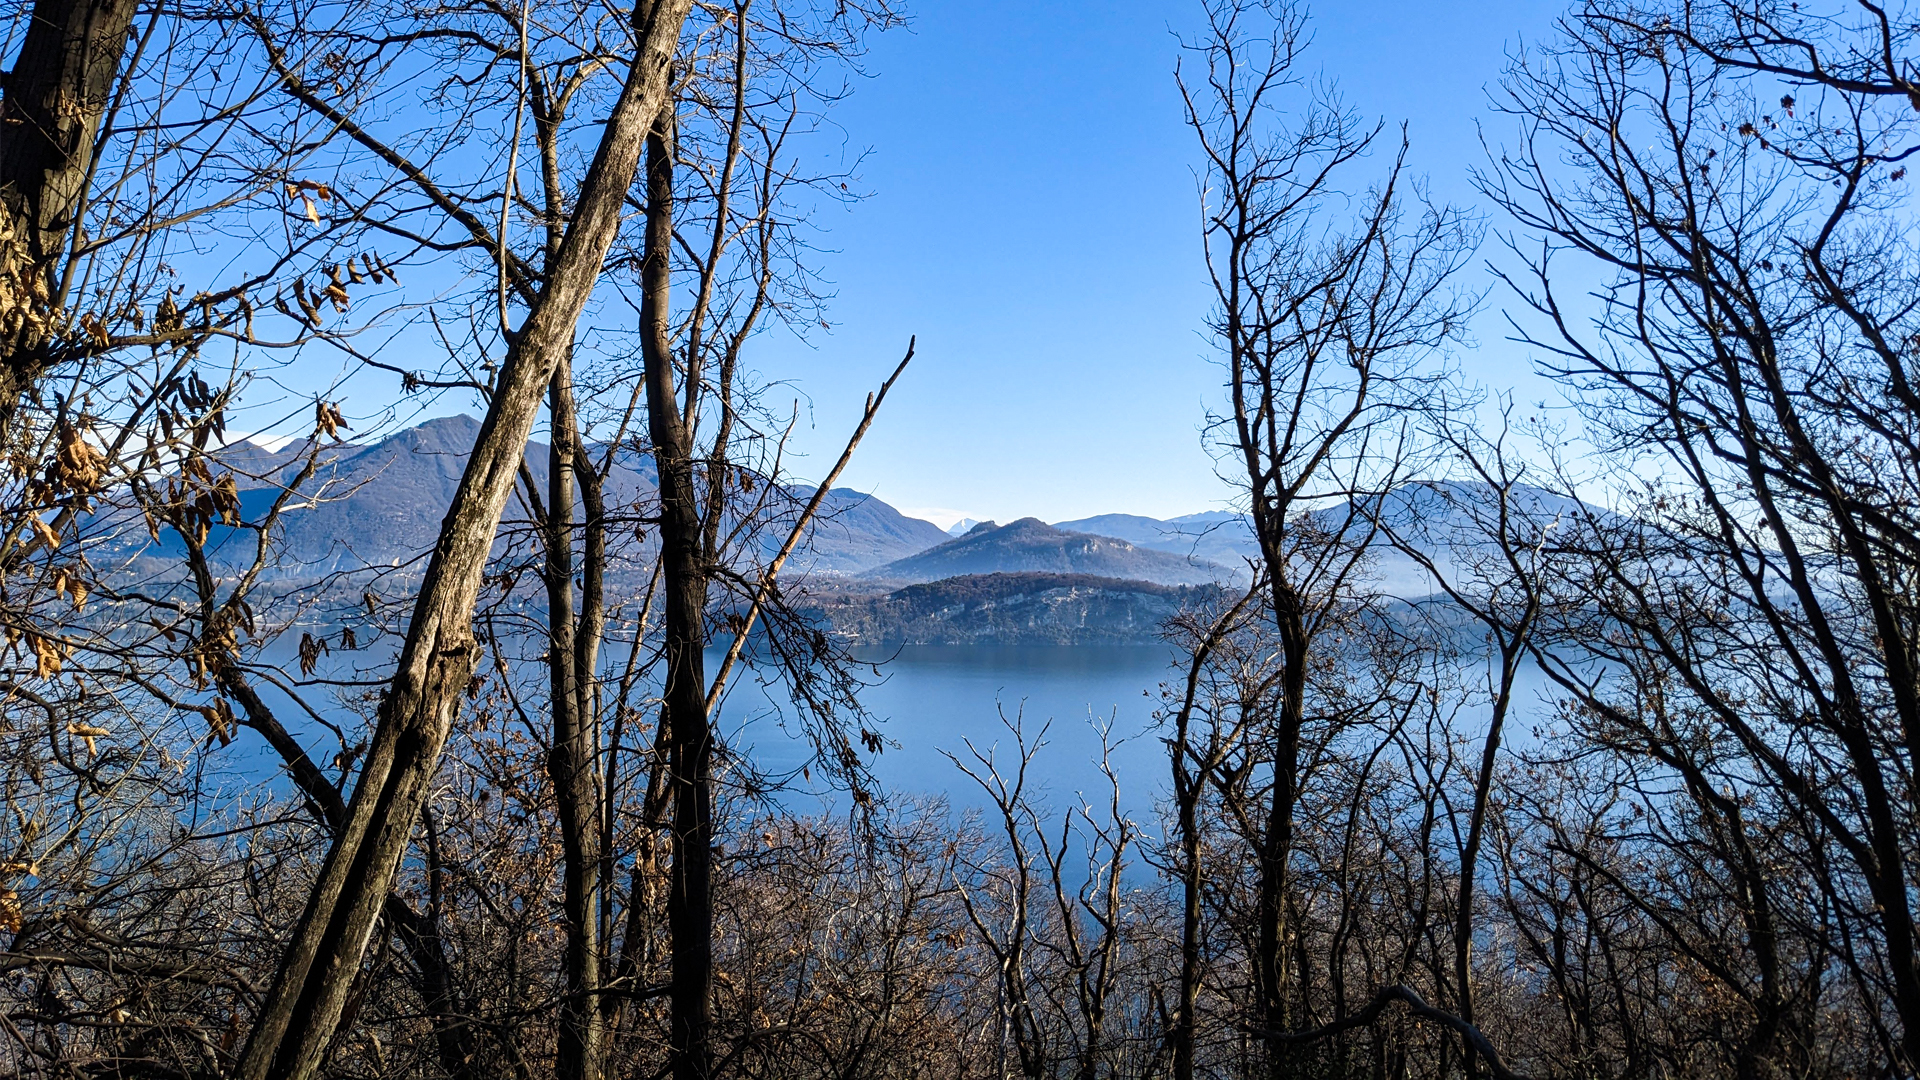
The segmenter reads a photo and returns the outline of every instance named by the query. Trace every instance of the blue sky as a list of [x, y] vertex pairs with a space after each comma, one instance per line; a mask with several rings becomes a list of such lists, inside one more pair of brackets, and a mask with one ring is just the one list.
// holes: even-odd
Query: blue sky
[[[1177, 31], [1193, 26], [1198, 7], [1189, 1], [1092, 3], [920, 0], [910, 29], [879, 38], [867, 63], [871, 75], [836, 113], [850, 148], [871, 150], [861, 171], [872, 198], [823, 215], [822, 264], [837, 293], [831, 312], [836, 330], [805, 345], [765, 338], [757, 363], [805, 392], [814, 425], [803, 444], [820, 463], [852, 424], [860, 399], [917, 333], [920, 353], [844, 480], [905, 509], [1006, 520], [1031, 514], [1052, 521], [1115, 511], [1163, 517], [1219, 507], [1231, 494], [1202, 446], [1201, 424], [1222, 393], [1202, 327], [1208, 301], [1199, 252], [1194, 147], [1173, 82]], [[1508, 133], [1485, 105], [1508, 51], [1547, 35], [1560, 3], [1503, 0], [1462, 6], [1400, 2], [1325, 4], [1313, 10], [1309, 66], [1332, 78], [1358, 110], [1410, 128], [1413, 164], [1441, 198], [1473, 203], [1467, 170], [1482, 161], [1480, 124], [1495, 144]], [[1461, 365], [1480, 382], [1539, 396], [1524, 355], [1503, 340], [1497, 292]]]
[[[1209, 295], [1200, 256], [1196, 153], [1173, 78], [1179, 34], [1197, 24], [1200, 0], [1118, 0], [1099, 4], [1036, 0], [909, 0], [910, 27], [876, 37], [852, 96], [833, 111], [837, 131], [807, 144], [837, 169], [858, 156], [865, 200], [820, 211], [815, 264], [829, 282], [832, 329], [803, 342], [780, 330], [761, 336], [748, 362], [800, 398], [802, 425], [790, 463], [802, 479], [824, 474], [856, 420], [861, 402], [917, 334], [920, 351], [842, 482], [944, 525], [962, 515], [1005, 522], [1029, 514], [1052, 522], [1110, 512], [1169, 517], [1227, 506], [1233, 493], [1203, 446], [1202, 424], [1224, 395], [1204, 327]], [[1481, 131], [1496, 146], [1510, 134], [1486, 103], [1509, 52], [1550, 35], [1560, 0], [1498, 0], [1450, 6], [1391, 0], [1315, 7], [1305, 67], [1330, 79], [1361, 114], [1410, 127], [1412, 168], [1440, 199], [1476, 206], [1467, 170], [1485, 161]], [[1471, 347], [1453, 358], [1474, 380], [1532, 401], [1546, 395], [1521, 350], [1505, 341], [1501, 293], [1492, 292]], [[250, 419], [265, 428], [287, 407], [302, 430], [310, 394], [352, 371], [351, 362], [314, 357], [296, 364], [291, 397], [263, 401]], [[358, 373], [351, 399], [381, 412], [396, 396], [386, 376]], [[403, 422], [476, 408], [451, 396], [409, 400], [398, 409]], [[1351, 180], [1357, 189], [1376, 176], [1390, 145]]]

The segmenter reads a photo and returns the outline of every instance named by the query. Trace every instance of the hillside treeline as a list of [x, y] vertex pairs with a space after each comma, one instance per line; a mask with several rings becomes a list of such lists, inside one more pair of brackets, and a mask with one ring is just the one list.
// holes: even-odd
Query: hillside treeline
[[1225, 590], [1217, 585], [1178, 586], [1081, 574], [1020, 572], [966, 575], [906, 587], [877, 595], [854, 592], [815, 596], [813, 610], [834, 633], [857, 645], [886, 646], [929, 644], [1051, 645], [1152, 644], [1183, 610], [1203, 605]]
[[[1305, 11], [1282, 0], [1205, 0], [1176, 51], [1200, 191], [1220, 390], [1206, 435], [1260, 542], [1247, 590], [1187, 595], [1162, 632], [1175, 649], [1152, 730], [1166, 770], [1068, 799], [1039, 781], [1056, 764], [1034, 717], [956, 750], [956, 804], [884, 790], [871, 768], [895, 737], [859, 704], [871, 679], [784, 571], [889, 392], [912, 393], [910, 342], [817, 488], [783, 472], [794, 414], [753, 358], [756, 337], [822, 325], [809, 215], [857, 197], [858, 178], [814, 152], [871, 36], [903, 22], [889, 1], [19, 0], [4, 17], [0, 155], [0, 1073], [39, 1078], [1335, 1077], [1900, 1078], [1920, 1071], [1920, 456], [1920, 264], [1907, 192], [1920, 98], [1912, 13], [1866, 4], [1589, 0], [1529, 34], [1492, 96], [1474, 212], [1429, 199], [1397, 127], [1358, 115], [1316, 71]], [[263, 589], [290, 520], [344, 494], [326, 463], [341, 441], [442, 401], [485, 413], [431, 549], [291, 592]], [[1495, 305], [1562, 398], [1534, 406], [1476, 383], [1468, 325]], [[728, 693], [749, 679], [778, 685], [804, 766], [755, 760]], [[257, 430], [301, 434], [260, 476], [222, 446]], [[610, 485], [616, 453], [648, 460], [654, 485]], [[523, 454], [537, 428], [549, 449], [537, 476]], [[1423, 583], [1388, 590], [1389, 561]]]

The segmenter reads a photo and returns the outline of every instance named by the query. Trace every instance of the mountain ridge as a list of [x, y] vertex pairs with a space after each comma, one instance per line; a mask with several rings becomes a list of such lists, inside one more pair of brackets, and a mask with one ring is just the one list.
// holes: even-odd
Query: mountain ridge
[[983, 522], [964, 535], [918, 553], [865, 571], [862, 578], [907, 582], [926, 582], [954, 577], [995, 573], [1039, 572], [1089, 575], [1106, 578], [1145, 581], [1163, 585], [1198, 585], [1230, 579], [1231, 573], [1217, 564], [1138, 546], [1122, 538], [1058, 529], [1030, 516], [1002, 526]]
[[[432, 419], [374, 441], [329, 443], [319, 447], [314, 471], [281, 516], [270, 577], [281, 584], [321, 580], [334, 573], [405, 566], [431, 551], [481, 425], [470, 416], [457, 415]], [[848, 574], [931, 547], [949, 538], [933, 523], [907, 516], [870, 494], [837, 487], [829, 492], [803, 546], [793, 557], [792, 573]], [[213, 453], [215, 470], [233, 475], [243, 521], [258, 522], [296, 477], [314, 446], [310, 439], [295, 440], [275, 449], [241, 438]], [[623, 455], [612, 462], [602, 488], [610, 516], [632, 518], [658, 491], [651, 461], [643, 455]], [[184, 553], [179, 538], [167, 529], [152, 543], [138, 515], [116, 524], [115, 556], [135, 560], [176, 559]], [[209, 536], [209, 555], [223, 573], [251, 560], [254, 544], [247, 531], [218, 525]], [[791, 506], [775, 513], [772, 525], [751, 541], [768, 557], [787, 535], [781, 519], [791, 520], [815, 490], [809, 485], [788, 486]], [[499, 550], [525, 532], [533, 513], [518, 488], [503, 514]], [[526, 474], [543, 494], [548, 472], [548, 444], [529, 440], [523, 462]], [[589, 448], [597, 459], [604, 447]]]
[[[1248, 518], [1232, 511], [1207, 511], [1164, 520], [1137, 515], [1106, 514], [1049, 524], [1031, 516], [1010, 523], [972, 522], [958, 537], [923, 519], [906, 515], [871, 493], [836, 487], [789, 567], [789, 576], [896, 586], [991, 574], [1062, 574], [1180, 586], [1245, 580], [1258, 549]], [[280, 585], [297, 585], [347, 570], [405, 568], [430, 551], [481, 424], [470, 416], [436, 418], [366, 443], [340, 442], [320, 446], [315, 473], [283, 517], [270, 578]], [[1488, 493], [1467, 482], [1424, 481], [1407, 484], [1386, 496], [1382, 509], [1403, 536], [1433, 550], [1444, 572], [1449, 554], [1474, 541], [1474, 515], [1485, 512]], [[243, 521], [258, 522], [315, 448], [309, 439], [292, 440], [273, 448], [242, 438], [216, 452], [216, 464], [235, 475]], [[643, 517], [656, 489], [650, 458], [632, 453], [614, 462], [605, 485], [607, 505], [615, 518]], [[1384, 591], [1409, 598], [1435, 591], [1432, 575], [1416, 561], [1377, 538], [1373, 577]], [[179, 538], [166, 529], [153, 545], [137, 515], [119, 524], [112, 552], [157, 565], [180, 554]], [[255, 546], [249, 531], [215, 526], [213, 560], [230, 569], [249, 563]], [[814, 488], [792, 484], [790, 506], [781, 510], [751, 543], [763, 558], [787, 535], [780, 518], [791, 521]], [[501, 547], [526, 541], [531, 509], [518, 493], [503, 518]], [[1527, 488], [1510, 501], [1536, 516], [1563, 513], [1576, 504]], [[523, 465], [537, 489], [545, 489], [547, 445], [529, 440]], [[652, 539], [611, 573], [645, 576]], [[1335, 529], [1347, 512], [1328, 507], [1314, 513]]]

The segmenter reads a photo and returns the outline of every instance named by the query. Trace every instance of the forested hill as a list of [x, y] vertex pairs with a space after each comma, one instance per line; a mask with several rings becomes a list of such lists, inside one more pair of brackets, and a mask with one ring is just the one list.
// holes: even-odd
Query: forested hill
[[1220, 602], [1226, 590], [1215, 584], [1172, 586], [1079, 574], [1031, 573], [996, 573], [956, 577], [906, 587], [881, 596], [844, 595], [825, 599], [816, 609], [838, 632], [856, 644], [912, 645], [947, 644], [1043, 645], [1143, 644], [1159, 641], [1168, 620], [1185, 608]]

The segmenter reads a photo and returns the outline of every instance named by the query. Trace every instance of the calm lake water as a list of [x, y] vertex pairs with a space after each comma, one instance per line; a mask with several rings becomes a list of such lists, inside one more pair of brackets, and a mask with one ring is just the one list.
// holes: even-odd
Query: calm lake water
[[[904, 794], [947, 794], [958, 807], [983, 805], [980, 790], [943, 754], [950, 751], [970, 761], [966, 741], [1008, 766], [1018, 766], [1014, 737], [1000, 718], [1020, 719], [1031, 743], [1045, 727], [1044, 743], [1029, 772], [1029, 790], [1047, 796], [1057, 808], [1084, 790], [1092, 800], [1108, 797], [1097, 765], [1101, 743], [1095, 723], [1110, 724], [1116, 745], [1112, 760], [1123, 781], [1129, 811], [1144, 816], [1167, 781], [1166, 751], [1150, 728], [1161, 682], [1175, 676], [1170, 648], [1149, 646], [916, 646], [863, 653], [859, 658], [880, 668], [860, 697], [889, 745], [869, 762], [882, 787]], [[766, 771], [798, 773], [810, 758], [810, 747], [797, 722], [797, 712], [781, 682], [760, 683], [751, 668], [736, 674], [717, 721], [730, 746], [746, 752]], [[241, 783], [285, 782], [278, 757], [258, 739], [243, 737], [219, 758]], [[323, 765], [331, 760], [339, 744], [316, 725], [302, 722], [301, 710], [269, 684], [257, 687]], [[364, 652], [335, 655], [329, 675], [374, 678], [385, 656], [379, 645]], [[323, 691], [309, 691], [309, 703], [350, 728], [356, 722]], [[292, 667], [293, 638], [287, 638], [270, 657]], [[708, 674], [716, 670], [724, 652], [709, 651]], [[798, 787], [823, 788], [815, 775], [811, 784], [795, 775]], [[808, 798], [782, 799], [804, 811]], [[822, 790], [831, 805], [841, 802]]]
[[[1028, 771], [1028, 792], [1056, 811], [1084, 798], [1102, 808], [1110, 795], [1098, 766], [1103, 726], [1114, 744], [1111, 760], [1121, 784], [1123, 810], [1145, 823], [1169, 788], [1167, 753], [1152, 714], [1162, 703], [1162, 685], [1185, 677], [1166, 646], [968, 646], [914, 646], [863, 653], [858, 659], [879, 665], [880, 676], [860, 695], [888, 746], [869, 762], [882, 787], [903, 795], [946, 795], [957, 808], [985, 807], [985, 794], [947, 755], [952, 754], [982, 772], [967, 745], [994, 757], [1008, 778], [1019, 764], [1015, 737], [1003, 721], [1019, 720], [1030, 742], [1045, 738]], [[729, 744], [771, 773], [791, 772], [797, 789], [780, 799], [795, 810], [845, 809], [844, 798], [799, 773], [811, 754], [783, 685], [758, 683], [750, 669], [737, 676], [717, 720]], [[245, 738], [221, 757], [245, 782], [285, 782], [278, 760], [264, 745]], [[1541, 716], [1546, 680], [1537, 670], [1526, 671], [1509, 728], [1508, 745], [1516, 749], [1532, 742], [1529, 721]], [[337, 744], [310, 725], [295, 724], [320, 763], [330, 761]], [[262, 694], [295, 719], [299, 711], [267, 685]], [[710, 674], [722, 658], [717, 649], [708, 656]], [[378, 654], [349, 654], [362, 665]]]
[[[890, 744], [872, 763], [876, 776], [887, 788], [909, 794], [947, 794], [960, 806], [979, 806], [983, 800], [978, 788], [945, 754], [953, 753], [975, 766], [966, 744], [996, 756], [1006, 774], [1019, 763], [1013, 735], [1001, 721], [1018, 719], [1032, 742], [1045, 727], [1044, 743], [1028, 772], [1028, 785], [1058, 807], [1081, 796], [1101, 803], [1109, 796], [1097, 765], [1101, 750], [1098, 725], [1109, 725], [1116, 745], [1112, 757], [1129, 811], [1143, 816], [1166, 785], [1167, 754], [1151, 725], [1163, 682], [1175, 676], [1172, 651], [1159, 645], [1139, 646], [909, 646], [896, 651], [864, 653], [861, 660], [884, 661], [881, 678], [861, 696]], [[720, 723], [764, 762], [797, 769], [805, 755], [805, 746], [781, 726], [794, 712], [779, 688], [743, 685], [728, 699]]]

